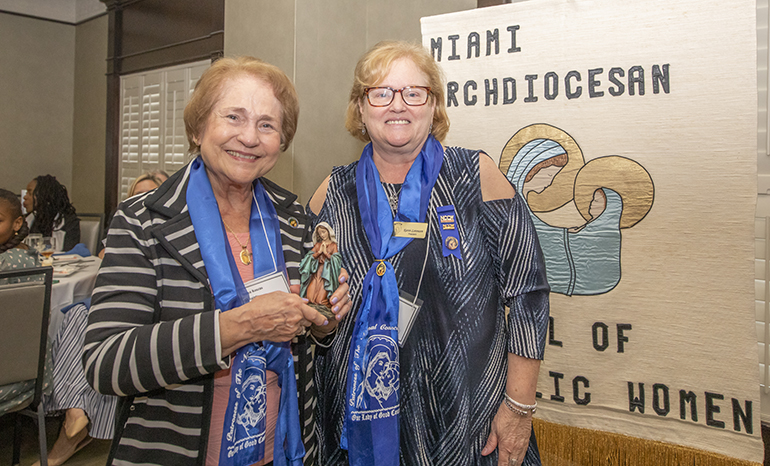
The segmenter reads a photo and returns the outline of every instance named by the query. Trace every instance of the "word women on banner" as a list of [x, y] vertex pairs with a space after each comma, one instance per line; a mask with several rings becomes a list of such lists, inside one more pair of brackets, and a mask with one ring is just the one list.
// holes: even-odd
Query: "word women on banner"
[[[628, 411], [632, 413], [636, 412], [641, 415], [656, 415], [660, 417], [678, 416], [680, 420], [704, 424], [709, 427], [720, 429], [731, 429], [736, 432], [744, 431], [748, 434], [753, 434], [754, 430], [753, 401], [731, 398], [728, 403], [724, 394], [705, 391], [702, 397], [690, 389], [670, 389], [668, 385], [660, 383], [653, 384], [651, 388], [644, 383], [636, 383], [627, 381]], [[571, 378], [572, 401], [577, 405], [586, 406], [594, 402], [602, 404], [602, 400], [596, 400], [588, 390], [592, 385], [587, 377], [579, 375]], [[565, 374], [557, 371], [548, 371], [553, 384], [551, 394], [536, 392], [536, 398], [542, 398], [547, 395], [551, 401], [562, 403], [567, 402], [562, 381], [565, 379]], [[731, 420], [731, 424], [726, 423]]]
[[[694, 422], [699, 422], [698, 403], [702, 403], [703, 411], [705, 415], [705, 425], [722, 429], [726, 428], [726, 423], [717, 417], [722, 411], [722, 406], [718, 403], [726, 398], [723, 394], [706, 391], [700, 400], [694, 391], [681, 389], [678, 390], [679, 408], [678, 412], [680, 420], [687, 420], [689, 411], [689, 419]], [[739, 399], [731, 398], [732, 416], [732, 427], [735, 432], [741, 432], [741, 424], [748, 434], [753, 434], [753, 401], [744, 399], [742, 406]], [[655, 413], [659, 416], [667, 417], [671, 410], [670, 398], [677, 395], [669, 396], [670, 389], [666, 384], [657, 383], [652, 385], [652, 400], [651, 405]], [[638, 383], [636, 390], [633, 382], [627, 382], [628, 390], [629, 412], [637, 410], [644, 415], [647, 404], [645, 394], [645, 383]]]

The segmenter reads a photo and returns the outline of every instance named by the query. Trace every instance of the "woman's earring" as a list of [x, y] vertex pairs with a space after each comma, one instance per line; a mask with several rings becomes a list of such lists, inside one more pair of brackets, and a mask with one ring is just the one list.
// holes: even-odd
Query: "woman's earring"
[[366, 135], [366, 129], [365, 124], [361, 124], [363, 125], [361, 131], [362, 135]]
[[433, 124], [432, 122], [429, 129], [429, 133], [432, 133]]

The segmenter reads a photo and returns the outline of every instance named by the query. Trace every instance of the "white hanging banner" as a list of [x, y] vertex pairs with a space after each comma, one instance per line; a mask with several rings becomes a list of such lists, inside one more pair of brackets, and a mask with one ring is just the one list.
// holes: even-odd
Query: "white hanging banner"
[[754, 296], [754, 216], [756, 197], [756, 146], [757, 110], [755, 1], [681, 0], [532, 0], [422, 19], [423, 42], [446, 72], [450, 132], [445, 144], [485, 150], [528, 202], [544, 253], [551, 287], [551, 331], [538, 385], [540, 407], [537, 416], [549, 422], [665, 442], [754, 462], [762, 462], [757, 345]]

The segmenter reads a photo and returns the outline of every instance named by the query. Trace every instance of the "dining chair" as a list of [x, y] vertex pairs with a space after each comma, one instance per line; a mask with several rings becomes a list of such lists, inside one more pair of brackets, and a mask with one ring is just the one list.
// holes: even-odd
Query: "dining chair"
[[[20, 458], [22, 414], [32, 418], [37, 423], [41, 466], [47, 466], [47, 451], [44, 408], [42, 401], [47, 344], [53, 267], [38, 267], [0, 272], [0, 300], [0, 369], [0, 386], [35, 379], [35, 385], [33, 395], [10, 415], [15, 415], [13, 447], [13, 465], [18, 465]], [[34, 280], [34, 276], [40, 276], [43, 280]]]
[[77, 215], [80, 221], [80, 242], [85, 244], [91, 253], [93, 255], [97, 255], [104, 228], [104, 221], [105, 217], [104, 213], [78, 213]]

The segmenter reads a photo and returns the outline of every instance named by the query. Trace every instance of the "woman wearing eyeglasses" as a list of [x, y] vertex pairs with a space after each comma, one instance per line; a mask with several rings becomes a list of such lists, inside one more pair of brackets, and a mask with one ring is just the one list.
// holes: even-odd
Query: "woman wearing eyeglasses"
[[348, 271], [353, 299], [352, 317], [342, 321], [330, 346], [317, 352], [317, 371], [320, 465], [500, 465], [541, 464], [530, 422], [536, 407], [536, 381], [544, 350], [549, 308], [545, 267], [536, 234], [524, 202], [485, 152], [440, 145], [449, 128], [441, 70], [424, 48], [399, 41], [379, 43], [358, 61], [345, 126], [356, 137], [368, 143], [358, 162], [334, 169], [309, 202], [310, 210], [340, 233], [338, 246]]

